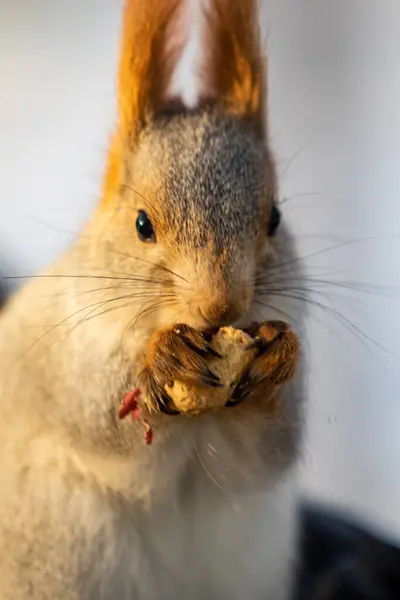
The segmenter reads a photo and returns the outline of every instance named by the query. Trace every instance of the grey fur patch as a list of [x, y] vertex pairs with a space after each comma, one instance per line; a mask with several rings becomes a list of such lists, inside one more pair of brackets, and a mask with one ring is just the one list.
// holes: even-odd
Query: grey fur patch
[[214, 247], [216, 251], [246, 245], [247, 238], [256, 236], [259, 231], [263, 205], [275, 197], [275, 184], [270, 157], [265, 145], [247, 123], [235, 117], [223, 116], [216, 110], [200, 110], [181, 115], [159, 119], [141, 135], [133, 161], [134, 177], [144, 180], [148, 179], [152, 172], [158, 174], [159, 180], [151, 183], [162, 197], [162, 218], [171, 241], [182, 247]]

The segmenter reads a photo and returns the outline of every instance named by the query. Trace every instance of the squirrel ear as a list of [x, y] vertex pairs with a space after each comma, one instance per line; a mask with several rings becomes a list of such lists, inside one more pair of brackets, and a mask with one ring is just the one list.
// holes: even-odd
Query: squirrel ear
[[168, 45], [170, 30], [178, 11], [182, 4], [182, 0], [126, 0], [123, 18], [122, 35], [118, 76], [118, 105], [120, 134], [126, 139], [134, 138], [141, 126], [161, 110], [166, 100], [166, 93], [184, 43], [180, 39], [180, 44]]
[[266, 83], [265, 79], [266, 59], [263, 55], [261, 46], [258, 4], [257, 0], [209, 0], [209, 5], [206, 10], [205, 46], [206, 62], [201, 79], [204, 91], [200, 91], [200, 97], [208, 101], [213, 100], [228, 112], [252, 121], [261, 135], [265, 135], [266, 119]]
[[118, 123], [109, 147], [107, 167], [103, 185], [103, 199], [112, 196], [120, 182], [123, 169], [124, 148], [134, 142], [141, 128], [168, 105], [167, 91], [180, 54], [184, 46], [184, 40], [180, 39], [178, 43], [174, 43], [171, 28], [183, 3], [182, 0], [125, 0], [122, 29], [117, 86], [118, 98]]

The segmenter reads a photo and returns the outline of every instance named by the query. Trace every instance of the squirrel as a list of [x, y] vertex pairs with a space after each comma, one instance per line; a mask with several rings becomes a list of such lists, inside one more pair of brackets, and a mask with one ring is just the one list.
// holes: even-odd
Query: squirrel
[[[268, 137], [266, 71], [256, 0], [210, 0], [204, 13], [204, 55], [198, 104], [192, 108], [167, 93], [186, 40], [180, 32], [184, 3], [180, 0], [125, 0], [118, 79], [118, 118], [110, 143], [100, 201], [72, 247], [45, 272], [33, 278], [9, 300], [0, 315], [0, 596], [2, 600], [170, 600], [174, 599], [287, 600], [291, 597], [297, 554], [299, 496], [296, 470], [302, 442], [303, 387], [302, 362], [291, 381], [277, 364], [275, 374], [267, 373], [263, 323], [275, 318], [276, 344], [284, 344], [294, 324], [278, 318], [270, 305], [268, 287], [281, 266], [297, 259], [291, 234], [280, 220], [277, 177]], [[219, 382], [207, 365], [212, 351], [201, 332], [227, 325], [252, 328], [259, 352], [234, 393], [232, 404], [216, 413], [193, 419], [174, 414], [165, 398], [165, 384], [172, 379], [201, 382], [212, 390]], [[117, 419], [121, 398], [136, 386], [142, 391], [144, 413], [151, 421], [156, 436], [151, 447], [143, 444], [143, 432], [136, 421]], [[277, 387], [273, 403], [262, 402], [272, 377]]]

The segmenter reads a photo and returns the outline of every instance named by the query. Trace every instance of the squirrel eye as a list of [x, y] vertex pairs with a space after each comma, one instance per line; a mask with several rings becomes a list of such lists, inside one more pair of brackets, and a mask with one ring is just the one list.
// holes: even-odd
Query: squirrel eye
[[274, 204], [271, 211], [268, 229], [268, 236], [273, 236], [278, 228], [281, 220], [281, 211]]
[[144, 242], [155, 242], [155, 232], [152, 224], [150, 219], [145, 211], [139, 210], [138, 216], [136, 222], [136, 228], [138, 235], [139, 239]]

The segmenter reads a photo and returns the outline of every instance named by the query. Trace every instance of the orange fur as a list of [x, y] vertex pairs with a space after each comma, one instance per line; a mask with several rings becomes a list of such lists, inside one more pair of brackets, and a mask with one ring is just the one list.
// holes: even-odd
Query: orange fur
[[262, 54], [258, 17], [257, 0], [210, 0], [210, 5], [207, 11], [207, 21], [205, 46], [208, 50], [207, 64], [203, 75], [205, 87], [208, 91], [206, 95], [212, 94], [225, 110], [231, 113], [253, 121], [260, 134], [265, 135], [266, 101], [265, 58]]
[[172, 20], [182, 4], [182, 0], [126, 0], [123, 18], [122, 33], [118, 75], [118, 123], [110, 144], [105, 177], [103, 184], [103, 198], [106, 202], [118, 188], [123, 170], [124, 149], [132, 143], [143, 125], [150, 120], [153, 115], [163, 109], [166, 94], [182, 43], [176, 45], [172, 48], [167, 48], [166, 42]]
[[106, 172], [103, 181], [102, 198], [103, 202], [108, 202], [114, 195], [121, 181], [121, 177], [123, 164], [123, 156], [122, 145], [117, 132], [116, 134], [115, 132], [110, 141], [106, 165]]

